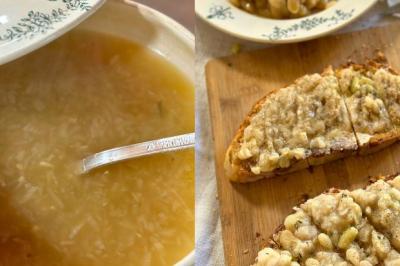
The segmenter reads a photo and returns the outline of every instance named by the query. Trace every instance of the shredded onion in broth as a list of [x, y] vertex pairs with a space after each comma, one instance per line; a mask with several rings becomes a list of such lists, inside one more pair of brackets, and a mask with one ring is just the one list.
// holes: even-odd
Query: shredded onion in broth
[[66, 265], [70, 266], [135, 265], [171, 265], [187, 254], [194, 246], [194, 151], [185, 151], [153, 156], [129, 161], [99, 169], [85, 176], [77, 176], [73, 170], [77, 161], [90, 154], [109, 148], [177, 134], [192, 132], [194, 128], [194, 98], [192, 86], [172, 65], [147, 49], [128, 41], [87, 31], [73, 31], [55, 42], [21, 59], [0, 67], [0, 207], [0, 242], [0, 265]]

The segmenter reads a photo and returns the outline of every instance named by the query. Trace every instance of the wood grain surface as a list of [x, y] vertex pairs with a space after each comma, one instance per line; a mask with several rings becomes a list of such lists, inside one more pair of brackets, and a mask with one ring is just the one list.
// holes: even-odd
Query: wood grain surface
[[373, 56], [377, 48], [385, 53], [391, 65], [400, 71], [400, 23], [387, 26], [349, 34], [328, 37], [298, 44], [284, 45], [220, 59], [211, 60], [206, 67], [206, 75], [215, 149], [218, 191], [223, 234], [225, 256], [227, 265], [249, 265], [253, 263], [259, 249], [266, 245], [268, 239], [276, 227], [281, 224], [292, 208], [305, 197], [314, 196], [331, 187], [353, 189], [366, 185], [370, 176], [400, 172], [400, 143], [395, 144], [377, 153], [366, 156], [354, 156], [320, 166], [283, 176], [246, 184], [233, 184], [224, 175], [223, 163], [225, 151], [239, 126], [254, 103], [269, 91], [290, 84], [297, 78], [307, 73], [320, 72], [328, 65], [338, 66], [345, 63], [350, 59], [356, 62], [364, 62], [366, 57]]

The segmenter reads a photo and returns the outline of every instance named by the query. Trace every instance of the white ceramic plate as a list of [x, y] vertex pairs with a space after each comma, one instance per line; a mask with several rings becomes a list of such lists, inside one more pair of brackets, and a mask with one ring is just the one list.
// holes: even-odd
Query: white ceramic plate
[[96, 10], [106, 0], [0, 0], [0, 64], [3, 64], [28, 53], [46, 44], [76, 25]]
[[322, 36], [338, 29], [346, 25], [357, 18], [364, 13], [379, 0], [340, 0], [332, 7], [325, 10], [303, 18], [278, 20], [264, 18], [250, 14], [234, 6], [227, 0], [198, 0], [195, 5], [196, 14], [216, 28], [227, 33], [240, 38], [258, 42], [271, 43], [287, 43], [303, 41]]
[[[165, 58], [179, 69], [194, 83], [194, 36], [189, 31], [172, 19], [157, 11], [146, 6], [128, 0], [122, 1], [118, 0], [114, 1], [109, 1], [92, 16], [79, 25], [76, 29], [84, 29], [111, 35], [133, 41], [146, 47], [156, 52]], [[194, 252], [192, 252], [180, 261], [176, 263], [176, 266], [188, 266], [194, 265]]]

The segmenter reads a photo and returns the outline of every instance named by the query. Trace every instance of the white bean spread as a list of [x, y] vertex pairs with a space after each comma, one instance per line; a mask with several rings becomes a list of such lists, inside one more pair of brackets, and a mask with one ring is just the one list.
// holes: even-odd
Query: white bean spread
[[[338, 78], [341, 92], [344, 96], [352, 122], [355, 131], [360, 144], [367, 143], [372, 135], [387, 132], [393, 129], [393, 126], [386, 107], [384, 103], [383, 93], [381, 92], [385, 90], [384, 86], [379, 86], [379, 80], [378, 82], [373, 78], [373, 74], [368, 72], [362, 73], [351, 68], [347, 68], [338, 72]], [[390, 73], [385, 70], [385, 76]], [[400, 86], [396, 88], [399, 90]]]
[[352, 191], [342, 190], [332, 190], [309, 200], [294, 209], [294, 213], [286, 217], [282, 229], [273, 236], [274, 246], [259, 251], [255, 266], [291, 266], [298, 265], [313, 266], [324, 265], [341, 266], [350, 265], [363, 266], [382, 265], [391, 266], [400, 265], [400, 222], [400, 175], [390, 181], [380, 180], [366, 188]]
[[380, 97], [382, 97], [384, 101], [391, 120], [394, 125], [395, 125], [397, 129], [400, 125], [400, 76], [394, 74], [385, 69], [380, 69], [375, 72], [372, 78], [376, 85], [377, 91]]

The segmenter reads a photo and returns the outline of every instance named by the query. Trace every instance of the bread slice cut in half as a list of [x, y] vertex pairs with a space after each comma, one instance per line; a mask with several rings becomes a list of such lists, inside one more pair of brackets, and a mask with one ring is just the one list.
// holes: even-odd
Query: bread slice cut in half
[[225, 166], [226, 174], [232, 181], [241, 182], [248, 182], [257, 180], [262, 178], [275, 176], [321, 164], [357, 153], [362, 154], [374, 152], [393, 143], [398, 140], [400, 133], [400, 76], [384, 64], [373, 62], [363, 65], [350, 64], [335, 70], [329, 67], [321, 74], [306, 75], [296, 80], [292, 85], [272, 92], [256, 103], [240, 127], [227, 150], [225, 158]]
[[[332, 189], [314, 198], [308, 200], [299, 206], [294, 208], [294, 212], [285, 218], [283, 225], [278, 228], [271, 238], [271, 245], [261, 250], [258, 254], [255, 265], [260, 266], [280, 265], [285, 266], [303, 265], [307, 266], [338, 265], [342, 266], [351, 265], [363, 266], [382, 265], [400, 265], [400, 257], [398, 243], [399, 236], [397, 235], [400, 225], [397, 218], [400, 192], [397, 187], [400, 183], [400, 175], [390, 181], [380, 180], [366, 189], [361, 189], [353, 191]], [[386, 206], [380, 203], [386, 201]], [[394, 222], [389, 226], [388, 221]]]
[[[389, 115], [387, 103], [393, 102], [388, 98], [390, 97], [386, 91], [390, 88], [384, 85], [384, 79], [389, 79], [392, 74], [382, 65], [376, 68], [377, 64], [371, 63], [367, 65], [353, 65], [343, 69], [339, 69], [336, 73], [340, 86], [340, 91], [344, 98], [358, 143], [359, 147], [359, 153], [364, 154], [371, 153], [389, 145], [396, 141], [398, 137], [398, 131], [392, 121], [392, 117]], [[400, 82], [395, 90], [400, 92]]]
[[317, 165], [344, 157], [354, 153], [358, 148], [357, 143], [346, 107], [345, 101], [339, 93], [339, 84], [332, 69], [328, 68], [324, 72], [316, 81], [316, 83], [309, 87], [300, 85], [297, 92], [303, 101], [298, 107], [297, 113], [299, 129], [308, 141], [308, 145], [311, 152], [307, 158], [309, 165]]

